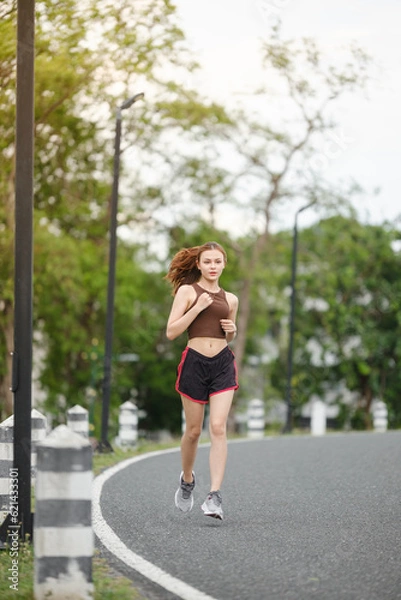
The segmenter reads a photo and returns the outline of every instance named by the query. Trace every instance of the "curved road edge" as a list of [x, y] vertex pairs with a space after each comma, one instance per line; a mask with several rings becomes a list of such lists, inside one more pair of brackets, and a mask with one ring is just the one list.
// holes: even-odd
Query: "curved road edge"
[[217, 600], [212, 597], [170, 575], [155, 565], [139, 556], [126, 546], [107, 523], [103, 516], [100, 504], [103, 485], [109, 479], [118, 472], [132, 464], [148, 458], [167, 453], [178, 452], [180, 447], [171, 449], [155, 451], [124, 460], [116, 465], [109, 468], [95, 478], [93, 483], [92, 502], [92, 518], [94, 533], [105, 548], [120, 561], [146, 578], [160, 586], [184, 600]]

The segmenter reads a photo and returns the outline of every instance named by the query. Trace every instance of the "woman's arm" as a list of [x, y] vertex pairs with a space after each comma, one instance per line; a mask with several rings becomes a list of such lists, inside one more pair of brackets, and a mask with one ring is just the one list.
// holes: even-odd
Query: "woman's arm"
[[166, 333], [168, 339], [173, 340], [183, 333], [188, 327], [200, 312], [207, 308], [213, 302], [213, 298], [206, 292], [200, 295], [195, 305], [189, 309], [196, 296], [194, 289], [188, 285], [183, 285], [177, 290], [170, 313], [167, 324]]

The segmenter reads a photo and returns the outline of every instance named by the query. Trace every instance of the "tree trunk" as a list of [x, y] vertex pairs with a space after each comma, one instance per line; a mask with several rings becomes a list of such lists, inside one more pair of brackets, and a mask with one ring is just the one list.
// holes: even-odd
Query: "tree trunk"
[[254, 245], [251, 257], [248, 264], [244, 260], [241, 266], [241, 272], [246, 273], [239, 299], [239, 309], [237, 326], [238, 332], [234, 346], [239, 376], [243, 366], [248, 325], [251, 307], [251, 291], [254, 278], [255, 269], [264, 249], [266, 249], [268, 240], [268, 231], [266, 227], [266, 231], [258, 237]]
[[362, 397], [363, 407], [365, 412], [364, 417], [365, 422], [365, 426], [368, 430], [372, 429], [372, 423], [370, 413], [372, 403], [373, 399], [373, 392], [371, 386], [370, 386], [368, 377], [365, 377], [362, 386]]
[[[267, 227], [265, 233], [259, 236], [253, 247], [252, 255], [248, 264], [245, 260], [241, 260], [241, 273], [247, 273], [243, 280], [243, 285], [239, 297], [239, 309], [237, 321], [237, 329], [238, 333], [235, 339], [234, 349], [239, 379], [240, 379], [245, 354], [246, 338], [251, 307], [251, 292], [255, 269], [263, 250], [267, 247], [268, 233]], [[235, 401], [231, 409], [227, 425], [228, 430], [232, 433], [235, 431]]]
[[239, 376], [242, 369], [245, 350], [247, 328], [250, 311], [250, 296], [252, 276], [251, 276], [250, 272], [243, 282], [243, 286], [240, 293], [239, 302], [239, 310], [237, 324], [237, 331], [238, 333], [236, 338], [234, 347], [238, 372]]

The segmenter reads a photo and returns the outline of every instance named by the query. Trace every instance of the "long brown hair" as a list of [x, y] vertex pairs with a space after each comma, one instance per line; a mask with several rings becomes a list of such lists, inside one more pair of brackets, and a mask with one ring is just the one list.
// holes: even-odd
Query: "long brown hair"
[[227, 256], [223, 247], [216, 242], [207, 242], [202, 245], [189, 248], [184, 248], [175, 254], [171, 262], [168, 273], [165, 277], [173, 286], [173, 295], [175, 295], [179, 287], [185, 284], [191, 284], [197, 282], [200, 278], [200, 272], [197, 265], [200, 257], [203, 252], [209, 250], [218, 250], [223, 254], [225, 263], [227, 263]]

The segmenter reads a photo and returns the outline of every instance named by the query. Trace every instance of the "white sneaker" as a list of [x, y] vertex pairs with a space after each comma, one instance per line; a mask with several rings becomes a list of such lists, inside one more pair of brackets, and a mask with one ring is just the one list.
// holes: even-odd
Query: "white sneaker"
[[193, 508], [194, 500], [193, 496], [193, 492], [195, 485], [195, 474], [196, 473], [192, 472], [193, 481], [189, 483], [183, 480], [183, 472], [181, 472], [180, 477], [180, 485], [175, 494], [175, 504], [177, 508], [184, 512], [189, 512]]
[[223, 520], [222, 497], [220, 491], [211, 491], [208, 495], [201, 507], [205, 515], [221, 520]]

